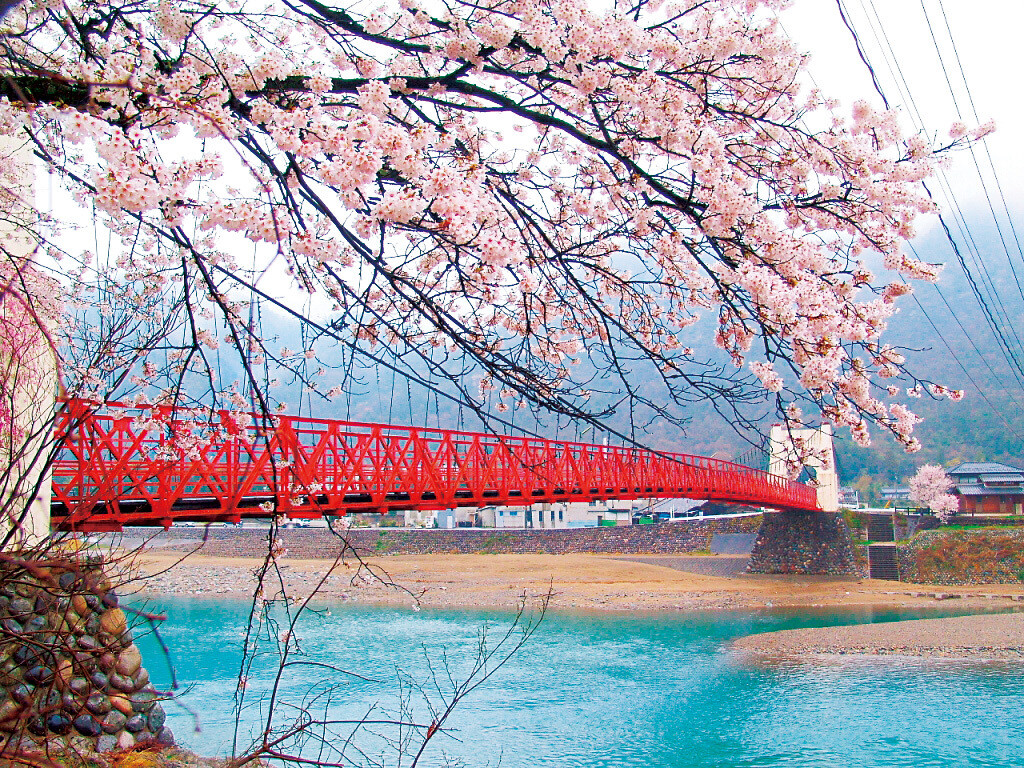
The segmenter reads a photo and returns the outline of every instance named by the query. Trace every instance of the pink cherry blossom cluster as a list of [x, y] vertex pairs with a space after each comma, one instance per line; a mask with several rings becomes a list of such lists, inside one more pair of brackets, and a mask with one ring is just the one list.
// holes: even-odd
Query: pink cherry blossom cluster
[[[31, 130], [86, 204], [94, 204], [109, 230], [133, 244], [115, 268], [149, 297], [199, 279], [197, 311], [242, 328], [245, 300], [210, 279], [210, 268], [241, 270], [236, 238], [257, 244], [253, 275], [282, 266], [297, 288], [329, 299], [359, 343], [469, 355], [497, 389], [535, 398], [587, 397], [574, 375], [585, 352], [620, 343], [668, 376], [693, 362], [680, 334], [707, 313], [717, 322], [713, 340], [773, 394], [787, 389], [776, 363], [784, 360], [825, 421], [847, 428], [862, 443], [875, 423], [913, 450], [915, 417], [903, 404], [883, 402], [879, 382], [902, 374], [905, 360], [880, 338], [909, 280], [936, 280], [938, 269], [903, 252], [917, 219], [935, 207], [920, 185], [939, 160], [924, 136], [903, 136], [895, 115], [857, 101], [844, 119], [833, 103], [797, 87], [803, 61], [772, 14], [785, 0], [686, 0], [671, 4], [589, 6], [576, 0], [494, 0], [462, 6], [403, 0], [363, 13], [296, 8], [270, 0], [258, 11], [241, 4], [142, 0], [124, 8], [112, 0], [70, 0], [65, 6], [26, 3], [8, 21], [32, 32], [11, 39], [8, 60], [53, 73], [57, 82], [89, 85], [88, 103], [63, 102], [30, 110], [0, 101], [0, 127], [9, 132]], [[69, 17], [117, 7], [104, 35], [77, 31]], [[955, 147], [980, 137], [993, 127], [955, 125], [950, 132]], [[878, 253], [890, 275], [876, 279], [861, 259]], [[218, 349], [218, 335], [200, 328], [192, 333], [197, 346]], [[821, 113], [829, 128], [811, 131], [809, 113]], [[959, 393], [935, 384], [930, 392], [958, 400]]]

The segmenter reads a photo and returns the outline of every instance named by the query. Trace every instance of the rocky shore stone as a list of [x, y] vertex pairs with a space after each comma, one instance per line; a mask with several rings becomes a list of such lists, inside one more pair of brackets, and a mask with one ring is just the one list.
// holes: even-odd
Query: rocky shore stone
[[34, 607], [34, 603], [23, 597], [12, 600], [9, 605], [9, 610], [12, 617], [17, 618], [26, 617], [33, 613]]
[[10, 699], [5, 699], [0, 705], [0, 722], [6, 721], [17, 716], [23, 708], [14, 701]]
[[[0, 697], [0, 728], [8, 747], [15, 741], [35, 750], [45, 737], [48, 745], [56, 738], [72, 751], [128, 749], [157, 739], [163, 745], [173, 744], [173, 737], [165, 726], [166, 714], [156, 703], [160, 697], [149, 685], [149, 676], [129, 628], [127, 615], [95, 565], [80, 571], [63, 566], [26, 572], [18, 567], [0, 563]], [[35, 576], [39, 574], [49, 581], [42, 583]]]
[[119, 732], [124, 728], [127, 718], [123, 713], [117, 710], [111, 710], [105, 717], [102, 723], [102, 727], [105, 732], [109, 734], [115, 734]]
[[100, 724], [91, 716], [87, 714], [82, 714], [73, 721], [74, 728], [81, 734], [88, 737], [98, 737], [102, 731]]
[[66, 712], [76, 715], [82, 710], [82, 699], [70, 691], [66, 691], [61, 697], [61, 707]]
[[120, 694], [112, 694], [109, 698], [113, 707], [127, 717], [132, 715], [134, 712], [131, 701], [126, 697]]
[[24, 675], [25, 681], [30, 684], [41, 687], [51, 682], [54, 677], [54, 671], [44, 666], [34, 666], [27, 671]]
[[23, 627], [21, 623], [12, 618], [8, 617], [0, 621], [0, 624], [5, 632], [14, 635], [21, 634], [23, 631]]
[[46, 721], [46, 727], [52, 732], [58, 735], [62, 735], [66, 734], [71, 730], [72, 722], [64, 713], [56, 713], [49, 716]]
[[89, 690], [89, 681], [82, 677], [72, 677], [67, 686], [74, 692], [78, 694], [82, 694]]
[[85, 705], [88, 710], [94, 714], [99, 715], [104, 715], [110, 712], [112, 707], [110, 700], [107, 696], [101, 693], [93, 693], [86, 701]]
[[117, 636], [124, 632], [127, 628], [127, 619], [125, 613], [119, 608], [110, 608], [103, 613], [100, 617], [100, 629], [109, 634]]
[[135, 685], [132, 679], [121, 675], [115, 672], [109, 676], [108, 681], [109, 686], [119, 691], [131, 694], [135, 689]]
[[118, 674], [131, 678], [138, 671], [142, 664], [141, 652], [133, 645], [123, 651], [119, 657], [115, 668]]
[[143, 690], [135, 693], [131, 696], [131, 704], [135, 712], [147, 712], [154, 707], [159, 698], [157, 694], [153, 691], [147, 691]]
[[24, 706], [30, 706], [34, 699], [34, 691], [28, 686], [24, 684], [19, 684], [11, 688], [9, 692], [11, 696], [15, 701]]
[[45, 736], [47, 732], [47, 724], [42, 717], [37, 715], [29, 718], [26, 723], [26, 728], [31, 735], [40, 736]]
[[96, 751], [101, 753], [112, 751], [117, 748], [117, 736], [110, 733], [102, 733], [98, 738], [96, 744]]

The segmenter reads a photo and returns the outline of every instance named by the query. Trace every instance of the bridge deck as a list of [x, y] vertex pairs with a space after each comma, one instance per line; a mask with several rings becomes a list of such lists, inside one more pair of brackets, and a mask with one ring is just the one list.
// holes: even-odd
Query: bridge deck
[[285, 416], [268, 418], [224, 412], [206, 414], [163, 407], [143, 408], [69, 400], [60, 414], [56, 431], [63, 444], [53, 471], [53, 514], [55, 526], [79, 530], [118, 530], [124, 525], [168, 525], [177, 520], [238, 522], [242, 517], [265, 517], [276, 511], [298, 519], [365, 511], [450, 509], [454, 507], [613, 499], [662, 498], [716, 499], [807, 511], [817, 509], [816, 492], [805, 485], [733, 463], [694, 455], [522, 437]]

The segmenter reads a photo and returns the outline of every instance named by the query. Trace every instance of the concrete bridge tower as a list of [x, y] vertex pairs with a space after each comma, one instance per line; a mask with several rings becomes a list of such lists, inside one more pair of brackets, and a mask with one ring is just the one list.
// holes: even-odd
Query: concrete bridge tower
[[[771, 428], [769, 454], [769, 473], [788, 478], [790, 467], [803, 465], [814, 471], [820, 512], [784, 511], [766, 513], [752, 553], [748, 570], [757, 573], [797, 573], [802, 574], [859, 575], [849, 530], [838, 510], [838, 483], [830, 424], [818, 429], [804, 429], [788, 431], [780, 424]], [[799, 453], [794, 443], [801, 447]]]
[[[776, 476], [789, 477], [789, 468], [794, 464], [801, 464], [814, 471], [818, 504], [823, 511], [832, 513], [839, 511], [838, 492], [839, 484], [834, 452], [832, 427], [828, 423], [817, 429], [803, 429], [787, 430], [783, 425], [772, 425], [770, 436], [768, 472]], [[800, 460], [794, 441], [801, 445], [805, 458]]]

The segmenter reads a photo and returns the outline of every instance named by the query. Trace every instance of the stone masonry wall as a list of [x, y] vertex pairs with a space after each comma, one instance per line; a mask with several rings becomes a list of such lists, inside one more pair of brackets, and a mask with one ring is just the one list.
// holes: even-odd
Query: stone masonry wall
[[896, 545], [901, 581], [960, 586], [980, 584], [1021, 584], [1024, 580], [1024, 528], [1002, 528], [958, 530], [940, 529], [922, 532], [909, 541]]
[[[623, 554], [667, 554], [708, 551], [713, 533], [754, 533], [760, 528], [761, 516], [666, 523], [647, 525], [541, 530], [461, 529], [448, 530], [430, 529], [348, 529], [344, 534], [351, 546], [363, 555], [483, 554], [564, 554], [568, 553]], [[251, 528], [210, 528], [206, 534], [207, 540], [201, 551], [206, 555], [262, 557], [267, 552], [266, 530]], [[303, 558], [335, 557], [340, 551], [341, 543], [331, 532], [320, 528], [281, 529], [280, 538], [290, 557]], [[203, 529], [175, 528], [154, 538], [152, 546], [181, 548], [198, 545], [204, 535]]]
[[125, 611], [96, 563], [83, 568], [75, 564], [37, 563], [29, 569], [8, 563], [0, 567], [0, 757], [45, 745], [48, 749], [60, 744], [78, 751], [110, 751], [150, 743], [173, 745], [173, 736], [165, 724], [165, 715], [133, 639]]
[[757, 573], [850, 576], [861, 575], [856, 563], [851, 536], [844, 520], [836, 513], [778, 512], [766, 514], [753, 550], [748, 570]]

